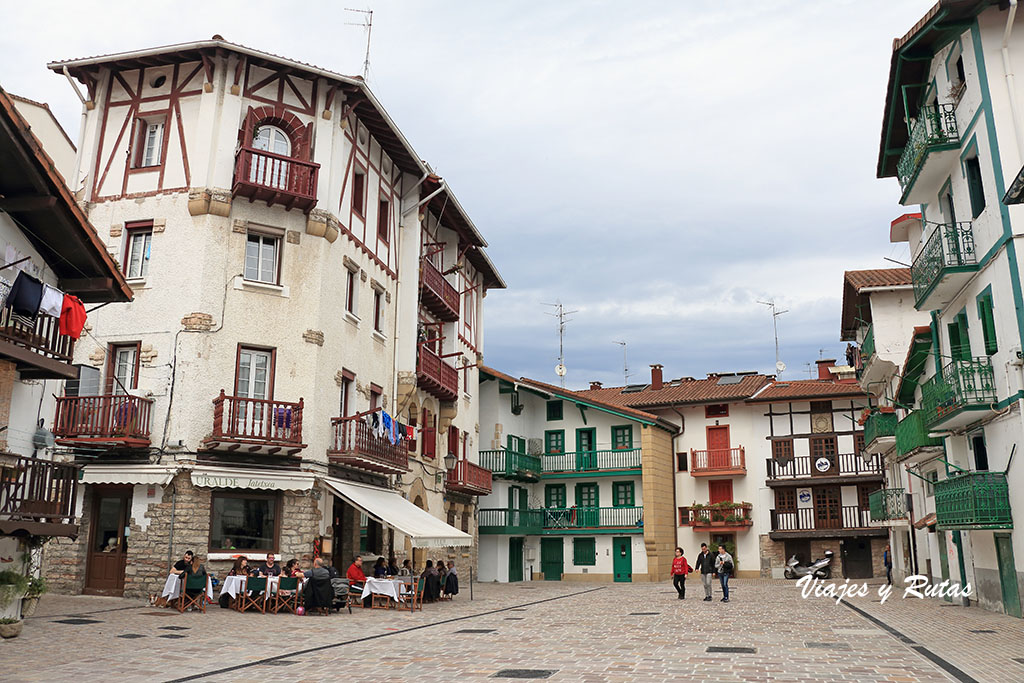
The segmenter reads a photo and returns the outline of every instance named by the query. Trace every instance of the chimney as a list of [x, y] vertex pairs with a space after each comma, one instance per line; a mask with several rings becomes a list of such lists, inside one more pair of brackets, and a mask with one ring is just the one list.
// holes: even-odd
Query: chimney
[[591, 381], [590, 384], [590, 390], [594, 390], [601, 389], [602, 387], [602, 382], [598, 381]]
[[835, 379], [835, 376], [830, 372], [829, 367], [835, 365], [837, 359], [820, 359], [816, 361], [818, 370], [818, 380], [828, 380]]
[[651, 364], [651, 390], [656, 391], [663, 389], [663, 379], [662, 364]]

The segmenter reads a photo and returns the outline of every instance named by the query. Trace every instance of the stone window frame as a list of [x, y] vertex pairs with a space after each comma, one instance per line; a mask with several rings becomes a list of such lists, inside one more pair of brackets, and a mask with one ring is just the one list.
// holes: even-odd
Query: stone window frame
[[[207, 549], [209, 553], [239, 552], [251, 558], [260, 554], [265, 555], [271, 553], [279, 555], [281, 525], [283, 508], [283, 503], [280, 491], [272, 491], [266, 492], [253, 489], [237, 489], [233, 490], [221, 489], [216, 489], [211, 492], [209, 512], [209, 527]], [[214, 548], [212, 543], [214, 530], [213, 520], [215, 500], [219, 498], [234, 498], [271, 500], [275, 501], [274, 514], [274, 526], [273, 547], [265, 549], [259, 548], [235, 550]]]

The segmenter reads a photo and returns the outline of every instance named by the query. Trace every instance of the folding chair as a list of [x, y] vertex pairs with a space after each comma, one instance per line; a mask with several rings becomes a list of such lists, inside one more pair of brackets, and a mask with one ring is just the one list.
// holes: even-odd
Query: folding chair
[[[194, 607], [206, 613], [206, 602], [207, 574], [202, 574], [198, 575], [186, 574], [183, 579], [180, 594], [177, 600], [177, 605], [179, 612], [184, 612], [187, 608]], [[198, 592], [190, 596], [188, 593], [189, 590]]]
[[349, 583], [348, 604], [350, 610], [353, 604], [363, 607], [362, 590], [363, 592], [364, 585], [360, 583]]
[[268, 586], [266, 577], [246, 577], [241, 588], [236, 600], [236, 607], [239, 612], [243, 612], [250, 608], [255, 608], [264, 613], [266, 612], [267, 594], [267, 590]]
[[371, 595], [371, 609], [388, 609], [391, 605], [391, 597], [385, 594], [373, 593]]
[[272, 600], [273, 603], [271, 609], [275, 614], [284, 609], [294, 614], [300, 604], [301, 592], [301, 586], [302, 580], [298, 577], [280, 577], [278, 584], [277, 591]]
[[406, 609], [412, 612], [417, 609], [422, 610], [423, 602], [423, 594], [425, 587], [425, 579], [422, 577], [409, 584], [403, 584], [401, 592], [401, 600], [397, 609]]

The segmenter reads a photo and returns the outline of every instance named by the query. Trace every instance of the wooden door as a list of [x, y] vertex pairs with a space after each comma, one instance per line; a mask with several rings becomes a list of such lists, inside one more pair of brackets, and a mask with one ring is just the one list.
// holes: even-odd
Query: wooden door
[[707, 426], [706, 431], [708, 458], [708, 468], [726, 469], [731, 467], [729, 426]]
[[84, 593], [103, 595], [123, 595], [127, 545], [128, 538], [125, 532], [129, 522], [131, 487], [95, 488], [92, 507]]
[[873, 571], [870, 538], [849, 538], [842, 541], [840, 554], [842, 561], [843, 577], [851, 579], [864, 579], [873, 577]]
[[1005, 613], [1018, 618], [1022, 616], [1021, 602], [1016, 578], [1017, 574], [1014, 561], [1011, 539], [1009, 534], [995, 534], [995, 541], [1003, 604]]
[[839, 487], [831, 486], [829, 487], [816, 487], [813, 490], [814, 495], [815, 529], [825, 529], [842, 528], [841, 492]]
[[541, 538], [541, 569], [545, 580], [552, 581], [561, 581], [563, 570], [563, 561], [564, 543], [562, 537], [556, 538]]
[[731, 480], [713, 480], [708, 482], [709, 490], [709, 503], [713, 504], [721, 502], [733, 502], [733, 486]]
[[517, 582], [523, 580], [523, 548], [524, 538], [509, 538], [509, 582]]
[[631, 538], [627, 537], [613, 538], [613, 569], [615, 582], [631, 582], [632, 560], [632, 551]]

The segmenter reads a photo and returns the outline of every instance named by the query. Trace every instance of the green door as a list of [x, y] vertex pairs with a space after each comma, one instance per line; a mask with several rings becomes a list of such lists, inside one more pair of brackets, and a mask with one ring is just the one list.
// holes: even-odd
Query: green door
[[1020, 618], [1022, 614], [1021, 604], [1016, 577], [1016, 572], [1010, 535], [1004, 534], [995, 534], [995, 540], [1003, 604], [1005, 612], [1010, 615]]
[[523, 538], [509, 538], [509, 582], [518, 582], [523, 580]]
[[596, 460], [596, 428], [580, 428], [576, 430], [576, 449], [577, 457], [576, 467], [579, 471], [596, 469], [597, 465]]
[[623, 538], [613, 538], [613, 569], [615, 582], [631, 582], [632, 562], [631, 540], [628, 536]]
[[543, 572], [545, 580], [554, 581], [560, 581], [562, 576], [563, 568], [563, 555], [564, 543], [562, 538], [545, 538], [541, 540], [541, 571]]
[[[950, 580], [948, 561], [946, 538], [946, 531], [937, 531], [941, 578], [945, 581]], [[947, 595], [942, 598], [947, 602], [952, 602], [952, 598]]]

